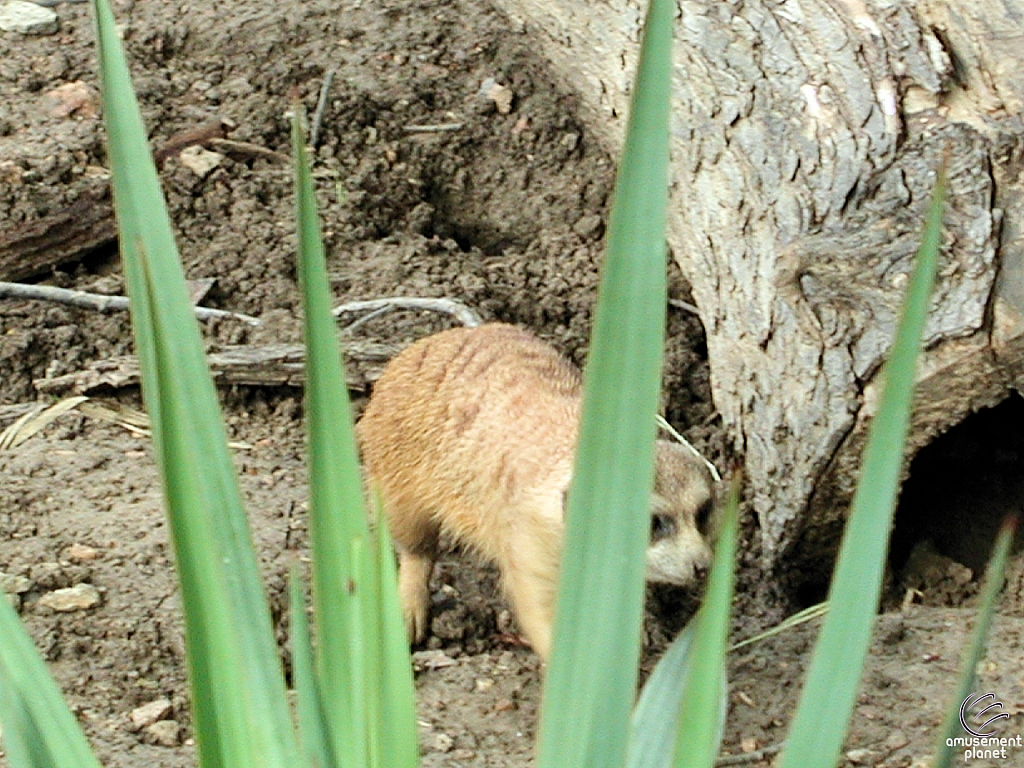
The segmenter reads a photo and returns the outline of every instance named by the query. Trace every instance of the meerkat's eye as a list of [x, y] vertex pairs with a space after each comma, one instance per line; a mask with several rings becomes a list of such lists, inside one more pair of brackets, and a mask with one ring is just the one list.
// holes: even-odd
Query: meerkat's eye
[[707, 533], [713, 510], [713, 501], [709, 497], [698, 509], [695, 516], [695, 524], [699, 531], [703, 534]]
[[669, 515], [657, 513], [651, 516], [651, 531], [650, 538], [651, 542], [656, 542], [670, 537], [675, 534], [677, 527], [675, 518]]

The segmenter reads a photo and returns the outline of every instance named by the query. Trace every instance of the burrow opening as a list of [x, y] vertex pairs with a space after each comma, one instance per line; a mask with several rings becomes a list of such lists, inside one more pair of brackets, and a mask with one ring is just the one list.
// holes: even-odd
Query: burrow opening
[[[989, 559], [1001, 523], [1010, 514], [1024, 511], [1024, 398], [1014, 393], [996, 406], [979, 410], [921, 449], [912, 461], [908, 477], [904, 484], [894, 520], [889, 563], [897, 579], [922, 558], [948, 559], [970, 570], [974, 581], [980, 578]], [[1019, 532], [1013, 550], [1020, 552], [1024, 538]]]

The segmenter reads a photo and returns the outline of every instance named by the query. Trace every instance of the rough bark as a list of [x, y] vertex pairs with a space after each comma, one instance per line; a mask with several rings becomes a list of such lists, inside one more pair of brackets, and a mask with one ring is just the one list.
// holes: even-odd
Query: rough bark
[[[926, 0], [912, 4], [855, 0], [681, 0], [677, 30], [670, 246], [692, 287], [706, 327], [715, 403], [745, 463], [768, 566], [787, 556], [807, 563], [833, 546], [853, 487], [866, 425], [877, 405], [879, 367], [886, 356], [939, 159], [950, 152], [950, 191], [939, 280], [926, 333], [926, 351], [908, 456], [977, 408], [992, 404], [1016, 387], [1024, 369], [1024, 239], [1021, 234], [1024, 83], [1024, 0]], [[620, 143], [644, 4], [639, 0], [497, 0], [541, 45], [568, 83], [580, 92], [591, 131], [615, 150]]]

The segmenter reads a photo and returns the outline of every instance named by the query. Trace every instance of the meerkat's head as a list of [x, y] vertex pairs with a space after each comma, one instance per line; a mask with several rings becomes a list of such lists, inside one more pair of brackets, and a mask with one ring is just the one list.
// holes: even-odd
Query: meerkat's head
[[655, 456], [655, 482], [652, 494], [650, 539], [646, 556], [648, 581], [684, 585], [690, 584], [711, 565], [712, 554], [707, 538], [715, 503], [714, 483], [705, 463], [685, 446], [666, 440], [657, 440]]

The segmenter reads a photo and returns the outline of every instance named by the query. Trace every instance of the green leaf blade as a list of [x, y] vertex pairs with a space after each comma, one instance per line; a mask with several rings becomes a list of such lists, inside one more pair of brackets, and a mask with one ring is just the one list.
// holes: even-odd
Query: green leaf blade
[[653, 478], [654, 420], [659, 392], [665, 305], [667, 175], [673, 2], [653, 0], [649, 6], [623, 157], [620, 164], [608, 230], [607, 247], [584, 386], [583, 413], [573, 485], [570, 490], [552, 658], [545, 684], [538, 763], [541, 768], [620, 766], [625, 758], [628, 720], [634, 697], [644, 585], [644, 555], [649, 527], [649, 495]]
[[317, 639], [316, 668], [332, 752], [342, 768], [414, 768], [418, 761], [418, 743], [410, 656], [397, 598], [394, 557], [383, 525], [372, 533], [367, 519], [353, 425], [340, 353], [311, 174], [299, 114], [295, 114], [292, 133], [296, 175], [296, 208], [299, 227], [299, 276], [303, 292], [307, 354], [306, 394], [310, 468], [310, 521], [314, 582], [313, 588]]
[[0, 719], [7, 756], [12, 768], [100, 768], [77, 721], [64, 702], [58, 689], [6, 595], [0, 593]]
[[922, 237], [889, 360], [884, 369], [885, 384], [878, 413], [874, 416], [862, 463], [861, 474], [838, 557], [829, 597], [830, 610], [819, 637], [781, 763], [782, 768], [831, 768], [836, 765], [846, 734], [867, 653], [881, 588], [885, 557], [903, 460], [903, 449], [909, 427], [918, 352], [930, 301], [938, 257], [946, 183], [944, 166], [938, 173]]
[[962, 732], [959, 719], [961, 705], [973, 691], [976, 679], [976, 671], [985, 654], [987, 640], [1002, 587], [1014, 537], [1019, 521], [1015, 516], [1006, 520], [1000, 528], [987, 568], [979, 600], [978, 615], [970, 644], [963, 658], [957, 689], [949, 705], [946, 718], [939, 733], [931, 768], [948, 768], [952, 760], [952, 745], [948, 740]]
[[696, 618], [692, 652], [693, 660], [687, 669], [683, 684], [682, 700], [679, 712], [674, 768], [712, 768], [720, 749], [727, 703], [725, 670], [738, 538], [738, 512], [740, 496], [740, 478], [738, 474], [733, 480], [722, 518], [722, 524], [703, 604]]
[[727, 705], [725, 666], [738, 534], [739, 479], [734, 482], [723, 512], [721, 528], [712, 569], [702, 608], [661, 658], [644, 687], [632, 717], [627, 768], [663, 768], [682, 766], [707, 768], [713, 764], [720, 747]]
[[332, 768], [337, 764], [333, 757], [321, 699], [314, 672], [313, 650], [298, 566], [292, 568], [289, 580], [289, 594], [294, 685], [297, 697], [297, 717], [307, 764], [311, 768]]
[[143, 395], [153, 423], [154, 444], [161, 473], [183, 597], [194, 721], [201, 764], [205, 767], [245, 765], [295, 766], [298, 754], [286, 699], [282, 671], [258, 568], [198, 330], [185, 287], [183, 273], [128, 70], [107, 0], [94, 0], [105, 121], [107, 125], [114, 193], [134, 331], [143, 374]]

